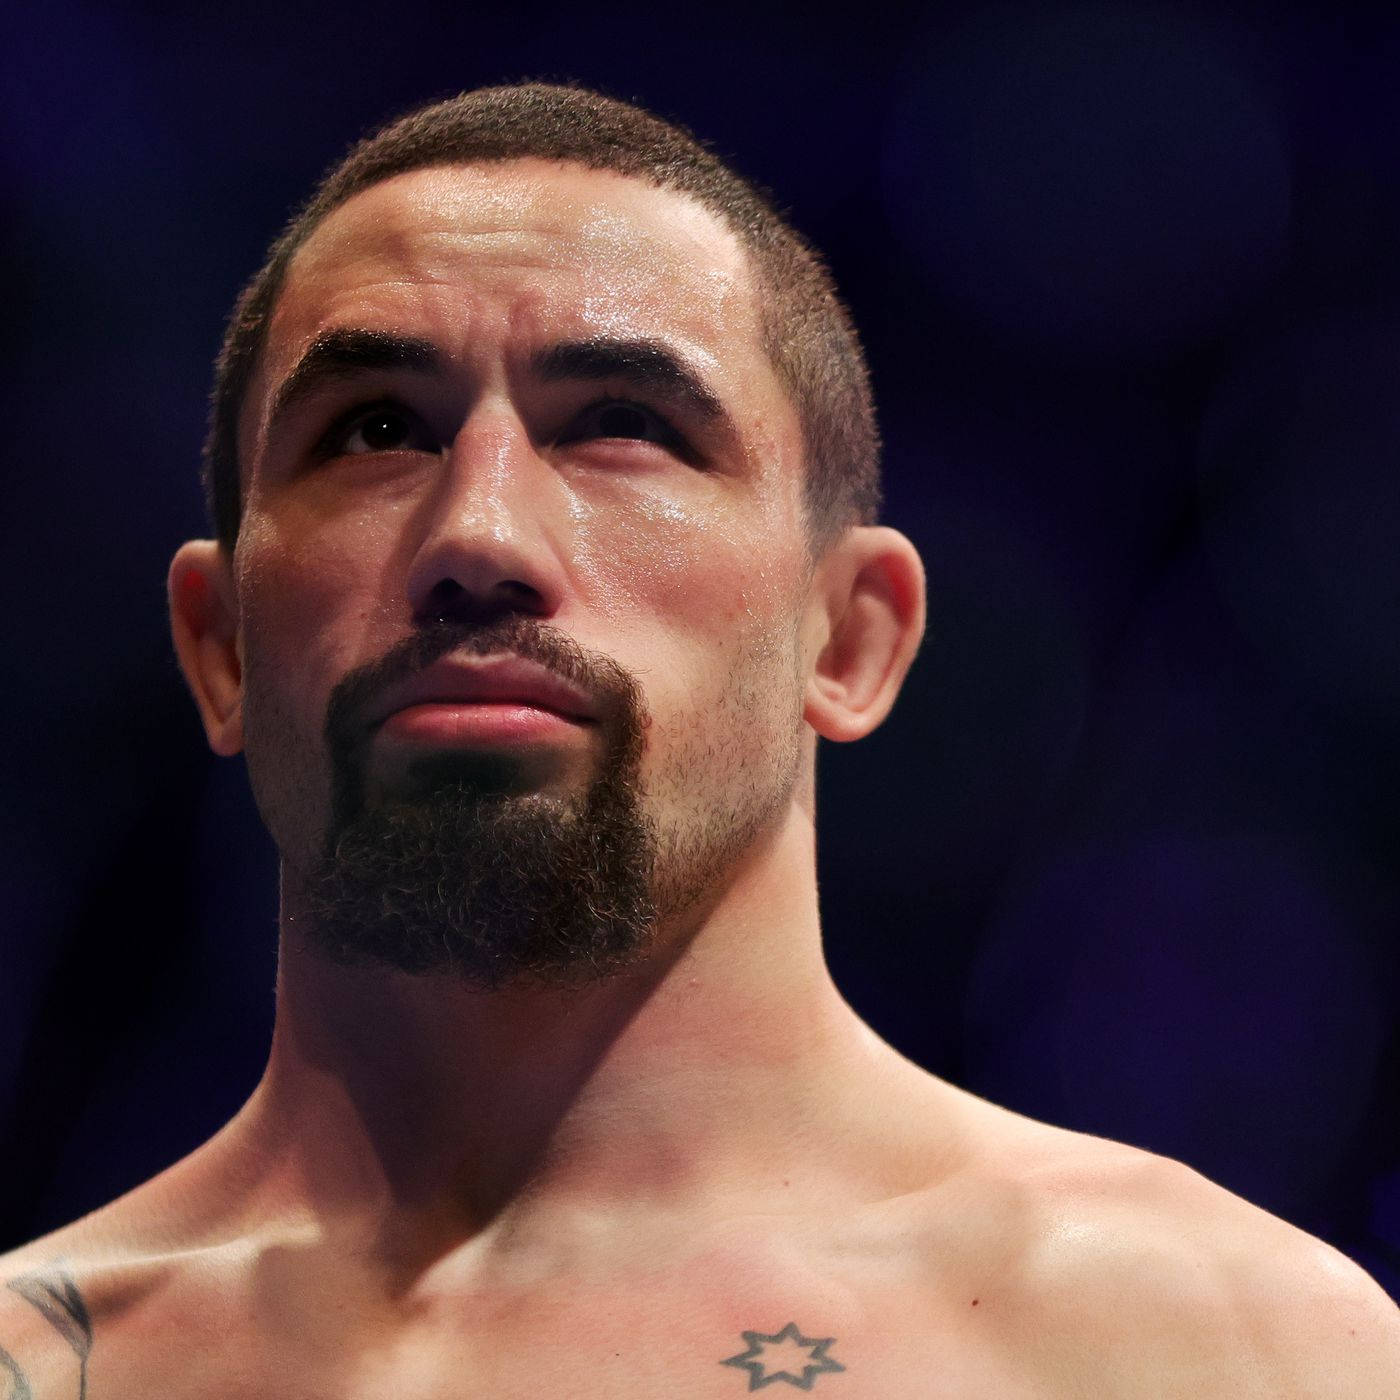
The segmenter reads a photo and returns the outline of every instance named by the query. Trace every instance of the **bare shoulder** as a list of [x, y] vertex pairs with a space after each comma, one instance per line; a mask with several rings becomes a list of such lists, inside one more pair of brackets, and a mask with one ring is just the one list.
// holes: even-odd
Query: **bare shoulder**
[[1098, 1396], [1228, 1396], [1232, 1400], [1395, 1400], [1400, 1391], [1400, 1310], [1364, 1271], [1329, 1246], [1225, 1190], [1178, 1162], [1111, 1142], [1033, 1125], [994, 1185], [1015, 1222], [1004, 1296], [987, 1316], [1040, 1358], [1047, 1373], [1069, 1386], [1090, 1384]]
[[135, 1193], [27, 1245], [0, 1256], [0, 1400], [39, 1400], [48, 1395], [86, 1393], [89, 1361], [96, 1343], [99, 1352], [126, 1329], [143, 1304], [165, 1291], [177, 1270], [172, 1255], [145, 1228], [144, 1199]]
[[32, 1396], [62, 1392], [84, 1377], [93, 1334], [91, 1313], [71, 1260], [47, 1241], [42, 1241], [0, 1257], [0, 1396], [5, 1400], [28, 1400]]

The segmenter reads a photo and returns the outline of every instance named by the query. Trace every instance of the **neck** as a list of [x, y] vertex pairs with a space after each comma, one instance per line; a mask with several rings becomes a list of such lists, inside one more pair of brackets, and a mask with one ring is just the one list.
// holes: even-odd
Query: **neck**
[[462, 1239], [529, 1212], [602, 1212], [781, 1196], [789, 1182], [844, 1170], [841, 1143], [873, 1127], [871, 1076], [902, 1063], [855, 1017], [834, 988], [821, 955], [811, 818], [795, 804], [724, 889], [683, 928], [666, 930], [648, 962], [625, 974], [583, 990], [479, 992], [443, 979], [331, 965], [289, 936], [286, 891], [276, 1033], [266, 1076], [236, 1125], [284, 1203], [326, 1220], [372, 1222], [382, 1240], [386, 1218]]

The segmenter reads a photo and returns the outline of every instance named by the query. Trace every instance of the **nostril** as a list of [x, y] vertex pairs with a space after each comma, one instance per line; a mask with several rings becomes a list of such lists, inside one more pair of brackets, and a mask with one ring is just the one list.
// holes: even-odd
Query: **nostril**
[[493, 585], [489, 593], [482, 595], [464, 587], [454, 579], [443, 578], [431, 589], [416, 612], [415, 620], [419, 622], [453, 622], [478, 626], [495, 620], [504, 615], [519, 612], [539, 613], [542, 609], [542, 600], [536, 590], [518, 580], [504, 579]]

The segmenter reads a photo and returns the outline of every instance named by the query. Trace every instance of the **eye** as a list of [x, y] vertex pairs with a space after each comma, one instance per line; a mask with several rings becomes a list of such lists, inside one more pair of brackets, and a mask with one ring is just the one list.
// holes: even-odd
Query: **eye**
[[627, 400], [608, 399], [598, 401], [582, 411], [556, 441], [561, 445], [593, 438], [652, 442], [681, 454], [685, 448], [684, 439], [659, 415], [643, 405]]
[[324, 456], [355, 455], [399, 451], [439, 451], [439, 445], [417, 416], [393, 403], [380, 403], [367, 408], [361, 407], [336, 421], [322, 438], [318, 448], [319, 454]]

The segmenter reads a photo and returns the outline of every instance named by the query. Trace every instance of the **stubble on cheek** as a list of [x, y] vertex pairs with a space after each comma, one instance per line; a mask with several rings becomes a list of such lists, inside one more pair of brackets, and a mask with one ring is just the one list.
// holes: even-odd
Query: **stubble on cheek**
[[716, 665], [714, 684], [653, 728], [646, 786], [659, 837], [656, 870], [657, 903], [669, 916], [682, 912], [716, 884], [780, 817], [796, 788], [802, 756], [802, 688], [797, 668], [787, 660], [791, 644], [783, 626], [776, 625], [739, 631], [725, 663]]
[[257, 808], [290, 874], [307, 869], [319, 857], [319, 845], [330, 814], [331, 780], [322, 737], [325, 699], [318, 690], [318, 674], [332, 674], [336, 662], [328, 654], [326, 619], [320, 588], [304, 569], [289, 569], [267, 561], [297, 557], [289, 549], [271, 550], [256, 520], [250, 520], [240, 541], [237, 573], [243, 652], [243, 716], [245, 761]]
[[[777, 816], [795, 790], [802, 754], [803, 677], [799, 652], [800, 604], [809, 577], [806, 551], [783, 547], [799, 527], [778, 501], [740, 498], [732, 510], [688, 510], [671, 501], [646, 502], [622, 522], [636, 537], [615, 556], [629, 562], [614, 579], [613, 603], [620, 601], [617, 623], [644, 636], [659, 620], [684, 665], [671, 670], [661, 662], [642, 675], [658, 702], [644, 760], [643, 784], [659, 835], [657, 874], [659, 906], [674, 911], [692, 901], [696, 891], [713, 883]], [[695, 680], [678, 688], [675, 677], [689, 670]]]
[[285, 863], [294, 870], [306, 870], [318, 856], [320, 836], [330, 816], [330, 780], [319, 737], [319, 726], [290, 703], [288, 694], [276, 682], [278, 669], [275, 660], [262, 660], [250, 644], [245, 665], [244, 731], [246, 765], [256, 805]]

